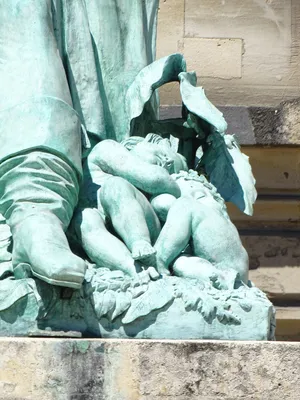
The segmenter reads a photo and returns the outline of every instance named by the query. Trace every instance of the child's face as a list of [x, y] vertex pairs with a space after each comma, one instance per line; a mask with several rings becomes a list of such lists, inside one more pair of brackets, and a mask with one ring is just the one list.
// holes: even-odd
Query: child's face
[[207, 197], [207, 191], [206, 189], [201, 182], [195, 180], [180, 178], [176, 180], [176, 181], [180, 188], [182, 197], [183, 196], [187, 196], [192, 197], [196, 200], [198, 200], [202, 198]]
[[160, 166], [166, 169], [169, 173], [173, 173], [174, 166], [174, 162], [176, 154], [172, 150], [159, 145], [155, 143], [141, 142], [136, 145], [131, 151], [134, 154], [139, 157], [144, 161], [148, 163]]
[[207, 188], [200, 182], [196, 180], [189, 179], [185, 179], [182, 177], [175, 180], [180, 188], [181, 192], [181, 196], [191, 197], [195, 200], [199, 201], [202, 205], [205, 204], [210, 207], [210, 209], [219, 211], [223, 209], [220, 203], [214, 199], [211, 190]]

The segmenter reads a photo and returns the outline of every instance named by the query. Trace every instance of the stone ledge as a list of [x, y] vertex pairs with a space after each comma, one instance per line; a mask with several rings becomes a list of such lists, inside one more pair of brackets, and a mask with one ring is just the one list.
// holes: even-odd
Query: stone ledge
[[[282, 145], [289, 146], [300, 146], [300, 97], [294, 100], [283, 102], [275, 108], [267, 107], [224, 106], [217, 106], [223, 114], [228, 124], [228, 128], [227, 133], [236, 135], [241, 145], [278, 146]], [[177, 118], [181, 118], [181, 106], [177, 105], [172, 106], [162, 105], [160, 111], [160, 119]]]
[[41, 339], [1, 338], [0, 343], [0, 386], [1, 400], [19, 400], [23, 399], [42, 400], [153, 400], [158, 399], [199, 400], [260, 399], [267, 400], [298, 399], [300, 390], [299, 373], [300, 343], [280, 342], [236, 342], [214, 341], [176, 341], [79, 339]]

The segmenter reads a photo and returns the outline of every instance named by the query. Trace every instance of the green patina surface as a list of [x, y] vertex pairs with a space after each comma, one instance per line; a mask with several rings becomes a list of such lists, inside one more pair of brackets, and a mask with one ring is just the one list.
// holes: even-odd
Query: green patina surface
[[[3, 145], [0, 151], [0, 211], [4, 217], [0, 259], [0, 335], [25, 335], [45, 329], [75, 331], [89, 335], [109, 337], [273, 339], [274, 312], [271, 303], [248, 282], [248, 258], [237, 233], [227, 214], [224, 200], [232, 202], [250, 216], [256, 196], [255, 183], [247, 157], [240, 150], [235, 138], [225, 134], [227, 125], [221, 112], [206, 98], [203, 88], [197, 86], [196, 73], [187, 71], [183, 55], [172, 54], [154, 62], [158, 0], [41, 0], [13, 0], [0, 5], [0, 51], [3, 61], [0, 65], [0, 138]], [[159, 121], [156, 89], [172, 80], [178, 82], [182, 99], [182, 120]], [[83, 354], [89, 349], [83, 340], [77, 350]], [[196, 160], [196, 154], [201, 147], [202, 157]]]

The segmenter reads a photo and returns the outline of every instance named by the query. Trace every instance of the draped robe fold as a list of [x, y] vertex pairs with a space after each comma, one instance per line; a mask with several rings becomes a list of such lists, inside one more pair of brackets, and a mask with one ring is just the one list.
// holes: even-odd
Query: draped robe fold
[[124, 123], [126, 113], [125, 100], [126, 91], [139, 71], [154, 60], [155, 48], [158, 0], [9, 0], [0, 3], [0, 160], [4, 160], [22, 152], [34, 149], [40, 149], [59, 155], [72, 165], [81, 173], [81, 124], [87, 132], [92, 142], [108, 138], [120, 141], [131, 135]]

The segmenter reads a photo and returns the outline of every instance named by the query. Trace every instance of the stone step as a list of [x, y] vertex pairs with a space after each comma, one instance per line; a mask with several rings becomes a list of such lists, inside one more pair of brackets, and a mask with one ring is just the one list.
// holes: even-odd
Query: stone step
[[241, 238], [244, 245], [248, 252], [250, 260], [250, 269], [254, 269], [260, 267], [283, 267], [287, 266], [292, 267], [300, 266], [300, 238], [298, 234], [291, 234], [291, 232], [285, 234], [282, 232], [268, 232], [266, 236], [260, 232], [254, 231], [252, 235], [242, 233]]
[[228, 212], [230, 217], [237, 227], [239, 229], [251, 230], [258, 229], [267, 230], [271, 229], [296, 231], [300, 231], [300, 198], [284, 199], [272, 198], [270, 199], [258, 199], [254, 205], [254, 211], [253, 216], [249, 216], [240, 211], [234, 204], [227, 203]]
[[256, 180], [256, 186], [259, 194], [263, 195], [264, 194], [298, 194], [300, 197], [300, 151], [298, 147], [288, 147], [278, 146], [274, 147], [258, 146], [242, 146], [242, 151], [249, 156], [249, 160], [251, 164], [253, 173]]
[[276, 307], [276, 339], [283, 341], [300, 341], [300, 307]]
[[0, 386], [1, 400], [23, 399], [38, 400], [64, 400], [68, 399], [107, 400], [158, 400], [162, 399], [183, 400], [267, 400], [298, 399], [300, 391], [300, 343], [266, 342], [188, 341], [178, 341], [78, 339], [44, 339], [2, 338], [0, 342], [1, 365], [0, 376]]
[[273, 302], [284, 302], [289, 303], [296, 302], [300, 303], [300, 266], [290, 267], [262, 267], [255, 270], [250, 270], [249, 276], [251, 280], [258, 287], [268, 295], [269, 299]]

